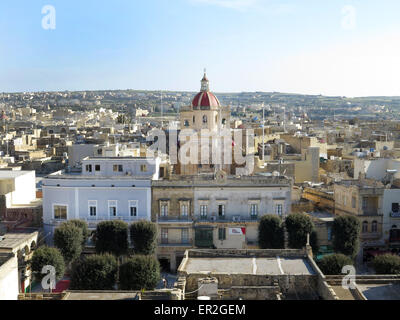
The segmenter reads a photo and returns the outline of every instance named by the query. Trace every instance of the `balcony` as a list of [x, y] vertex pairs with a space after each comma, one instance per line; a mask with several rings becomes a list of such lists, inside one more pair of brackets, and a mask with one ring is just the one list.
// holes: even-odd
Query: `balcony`
[[192, 217], [190, 216], [158, 216], [157, 219], [157, 223], [165, 224], [172, 223], [192, 223], [193, 221]]
[[167, 239], [162, 239], [158, 241], [158, 246], [161, 247], [193, 247], [193, 243], [192, 239], [183, 239], [179, 240]]
[[258, 215], [251, 215], [253, 216], [247, 215], [239, 215], [227, 216], [207, 215], [197, 215], [194, 217], [194, 221], [199, 222], [216, 222], [220, 223], [239, 222], [256, 222], [260, 219]]
[[400, 218], [400, 212], [390, 212], [390, 217], [395, 218]]

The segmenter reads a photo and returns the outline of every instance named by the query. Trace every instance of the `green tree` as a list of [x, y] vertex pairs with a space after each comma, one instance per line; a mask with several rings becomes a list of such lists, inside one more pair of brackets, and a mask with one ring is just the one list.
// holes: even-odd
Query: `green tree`
[[310, 236], [310, 244], [312, 247], [314, 252], [318, 251], [317, 238], [316, 233], [314, 229], [314, 225], [310, 217], [304, 214], [296, 213], [297, 214], [292, 214], [287, 217], [285, 223], [289, 238], [289, 248], [300, 249], [306, 246], [307, 240], [307, 234], [311, 235]]
[[261, 249], [279, 249], [284, 248], [284, 229], [282, 224], [282, 220], [276, 215], [264, 215], [260, 220], [258, 231], [258, 239], [259, 245]]
[[118, 267], [116, 258], [110, 254], [104, 254], [100, 255], [92, 255], [80, 260], [78, 260], [74, 263], [71, 274], [71, 281], [70, 285], [72, 290], [113, 290], [117, 280]]
[[128, 259], [125, 263], [120, 266], [119, 273], [120, 285], [120, 289], [125, 290], [154, 290], [160, 280], [160, 266], [158, 260], [152, 256], [145, 256], [139, 255], [132, 258]]
[[150, 255], [154, 254], [157, 244], [157, 225], [149, 221], [140, 221], [133, 223], [130, 227], [130, 231], [131, 241], [133, 242], [134, 248], [136, 254], [146, 255]]
[[54, 266], [56, 273], [56, 279], [57, 281], [63, 278], [65, 270], [65, 263], [62, 255], [60, 251], [56, 248], [52, 248], [45, 246], [39, 248], [34, 251], [31, 262], [31, 267], [37, 281], [41, 281], [43, 277], [47, 275], [41, 273], [44, 266]]
[[64, 258], [67, 263], [69, 263], [73, 261], [79, 257], [82, 251], [82, 242], [83, 237], [82, 230], [76, 226], [71, 224], [64, 224], [57, 228], [54, 233], [54, 244], [60, 251]]
[[344, 254], [353, 258], [357, 255], [359, 248], [360, 223], [356, 216], [347, 215], [345, 216], [340, 216], [335, 218], [332, 228], [333, 248], [335, 252]]
[[353, 266], [353, 262], [351, 258], [342, 254], [331, 254], [333, 255], [324, 256], [318, 263], [318, 265], [322, 272], [327, 275], [338, 275], [342, 274], [343, 267], [349, 265]]
[[96, 253], [110, 253], [119, 256], [126, 254], [128, 250], [128, 224], [122, 221], [105, 221], [98, 224], [96, 229], [95, 240]]
[[83, 238], [82, 243], [83, 248], [85, 247], [88, 237], [89, 239], [90, 232], [87, 225], [86, 221], [73, 219], [74, 220], [69, 220], [66, 222], [63, 223], [73, 225], [81, 229], [82, 231]]
[[391, 275], [396, 275], [400, 274], [400, 257], [395, 255], [387, 254], [379, 256], [378, 256], [374, 258], [373, 263], [373, 267], [376, 273], [376, 274]]

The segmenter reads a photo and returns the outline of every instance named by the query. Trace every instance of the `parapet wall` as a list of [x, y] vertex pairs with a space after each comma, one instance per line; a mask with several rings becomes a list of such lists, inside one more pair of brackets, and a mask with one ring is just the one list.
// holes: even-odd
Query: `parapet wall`
[[307, 253], [305, 249], [259, 249], [261, 250], [253, 249], [244, 250], [232, 249], [217, 249], [209, 250], [195, 249], [191, 249], [186, 251], [185, 258], [216, 258], [214, 257], [223, 258], [230, 258], [228, 257], [237, 258], [274, 258], [277, 256], [288, 258], [307, 258]]

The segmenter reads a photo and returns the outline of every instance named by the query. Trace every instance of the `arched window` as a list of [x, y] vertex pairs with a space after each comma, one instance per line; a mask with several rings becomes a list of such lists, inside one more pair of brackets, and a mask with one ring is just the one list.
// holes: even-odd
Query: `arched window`
[[362, 225], [362, 231], [363, 233], [367, 233], [368, 231], [368, 222], [366, 221], [364, 221]]
[[189, 127], [189, 121], [188, 120], [184, 120], [184, 125], [185, 127]]
[[375, 233], [378, 232], [378, 225], [377, 221], [373, 221], [372, 224], [372, 228], [371, 232]]
[[203, 122], [205, 125], [208, 121], [207, 117], [205, 114], [203, 117]]
[[226, 118], [222, 119], [222, 124], [225, 125], [226, 125], [226, 119], [224, 119]]

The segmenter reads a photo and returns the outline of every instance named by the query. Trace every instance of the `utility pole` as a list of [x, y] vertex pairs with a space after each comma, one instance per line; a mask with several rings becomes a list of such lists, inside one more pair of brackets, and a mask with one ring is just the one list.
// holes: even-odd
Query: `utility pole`
[[163, 127], [163, 97], [162, 90], [160, 91], [161, 97], [161, 130]]
[[[263, 136], [262, 141], [262, 157], [263, 163], [265, 159], [265, 105], [264, 102], [262, 107], [263, 109], [263, 122], [262, 127], [263, 133], [262, 138]], [[264, 166], [264, 162], [263, 164]]]

